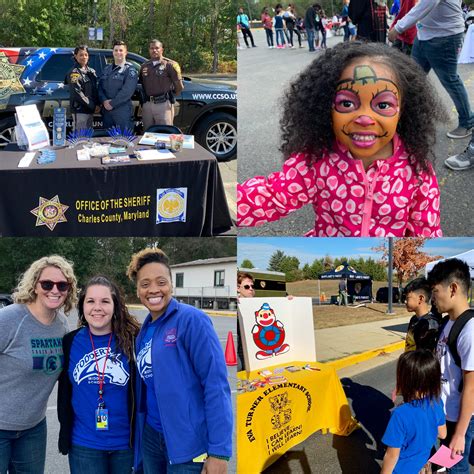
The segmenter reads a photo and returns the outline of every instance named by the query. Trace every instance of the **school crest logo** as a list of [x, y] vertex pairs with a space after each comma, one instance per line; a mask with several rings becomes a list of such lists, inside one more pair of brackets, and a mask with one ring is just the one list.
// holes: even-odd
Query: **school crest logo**
[[[125, 370], [124, 365], [121, 359], [121, 355], [109, 352], [105, 366], [104, 379], [107, 383], [121, 386], [125, 386], [129, 379], [129, 373]], [[96, 360], [92, 351], [82, 357], [82, 358], [76, 365], [73, 372], [73, 376], [74, 380], [78, 385], [86, 379], [89, 383], [98, 383]], [[107, 347], [103, 347], [95, 350], [98, 365], [102, 373], [104, 365], [104, 361], [107, 354]]]
[[145, 345], [139, 353], [137, 357], [137, 364], [138, 370], [142, 378], [145, 379], [152, 376], [151, 348], [152, 340], [150, 339]]
[[58, 223], [67, 222], [65, 215], [65, 211], [70, 207], [60, 203], [58, 194], [52, 198], [48, 199], [41, 197], [39, 199], [39, 205], [30, 211], [34, 215], [37, 217], [36, 223], [35, 227], [46, 225], [52, 232]]
[[274, 414], [271, 419], [273, 429], [280, 429], [291, 421], [291, 415], [292, 411], [290, 406], [291, 402], [288, 398], [288, 392], [285, 392], [269, 398], [270, 406], [271, 409]]

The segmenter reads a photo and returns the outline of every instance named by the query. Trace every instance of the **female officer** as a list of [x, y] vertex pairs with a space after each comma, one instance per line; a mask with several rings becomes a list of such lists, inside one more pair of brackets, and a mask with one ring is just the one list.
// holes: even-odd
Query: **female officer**
[[89, 129], [93, 127], [93, 116], [95, 109], [98, 104], [97, 78], [95, 70], [88, 66], [89, 55], [87, 46], [82, 45], [76, 47], [74, 51], [74, 58], [76, 63], [66, 76], [65, 83], [69, 85], [70, 97], [70, 107], [73, 118], [75, 130]]
[[103, 126], [107, 129], [114, 126], [119, 126], [122, 131], [126, 129], [132, 129], [132, 103], [131, 98], [136, 88], [138, 81], [138, 74], [134, 67], [131, 63], [126, 62], [127, 50], [126, 44], [122, 41], [118, 41], [114, 45], [113, 51], [114, 63], [106, 66], [99, 80], [99, 101], [102, 106], [103, 122]]
[[90, 279], [81, 293], [78, 306], [79, 320], [79, 328], [66, 335], [63, 340], [64, 358], [64, 368], [59, 380], [58, 401], [58, 415], [60, 423], [59, 449], [62, 454], [69, 454], [69, 463], [72, 474], [131, 474], [133, 464], [132, 433], [132, 421], [134, 417], [134, 400], [133, 387], [135, 380], [134, 342], [139, 329], [139, 323], [129, 314], [119, 288], [105, 276], [96, 276]]
[[150, 311], [138, 336], [136, 346], [138, 371], [137, 380], [137, 421], [135, 459], [135, 468], [138, 469], [142, 457], [145, 474], [188, 472], [222, 474], [227, 473], [227, 462], [231, 454], [233, 418], [227, 372], [222, 349], [209, 317], [199, 309], [177, 302], [172, 296], [171, 272], [167, 256], [160, 249], [145, 249], [132, 256], [127, 275], [137, 284], [137, 294], [141, 302]]
[[15, 303], [0, 310], [0, 473], [6, 473], [8, 469], [25, 474], [43, 474], [45, 462], [46, 444], [46, 420], [45, 416], [48, 399], [62, 369], [63, 359], [62, 338], [67, 331], [67, 322], [60, 310], [68, 312], [73, 308], [77, 300], [76, 293], [76, 281], [71, 264], [62, 257], [54, 255], [34, 261], [22, 276], [13, 295]]

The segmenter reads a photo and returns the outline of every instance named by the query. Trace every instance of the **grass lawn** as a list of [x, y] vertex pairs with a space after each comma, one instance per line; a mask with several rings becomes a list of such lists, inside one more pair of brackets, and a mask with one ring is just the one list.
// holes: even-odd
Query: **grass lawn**
[[[406, 317], [408, 322], [411, 314], [407, 312], [404, 305], [394, 304], [393, 309], [394, 315], [386, 315], [388, 304], [376, 303], [369, 303], [364, 306], [355, 308], [355, 306], [340, 307], [335, 305], [317, 305], [313, 306], [313, 317], [315, 329], [320, 329], [383, 320], [387, 320], [395, 318]], [[294, 296], [303, 296], [318, 297], [318, 281], [309, 280], [287, 283], [287, 293]], [[325, 293], [328, 300], [331, 295], [338, 295], [338, 281], [326, 281], [320, 281], [321, 292]], [[387, 286], [387, 282], [373, 282], [373, 293], [374, 297], [379, 287]]]

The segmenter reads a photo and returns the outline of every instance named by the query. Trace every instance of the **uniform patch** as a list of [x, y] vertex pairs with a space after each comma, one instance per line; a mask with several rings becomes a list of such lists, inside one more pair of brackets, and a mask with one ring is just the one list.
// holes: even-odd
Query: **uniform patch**
[[187, 188], [168, 188], [166, 189], [162, 188], [157, 190], [157, 205], [156, 224], [175, 222], [186, 222], [187, 194]]
[[70, 76], [70, 80], [71, 84], [73, 84], [77, 83], [80, 77], [80, 74], [78, 73], [71, 73]]
[[129, 76], [133, 78], [134, 77], [138, 74], [137, 73], [134, 67], [132, 66], [130, 67], [129, 68]]
[[172, 65], [173, 67], [176, 71], [179, 79], [181, 79], [181, 69], [178, 63], [177, 62], [173, 62]]

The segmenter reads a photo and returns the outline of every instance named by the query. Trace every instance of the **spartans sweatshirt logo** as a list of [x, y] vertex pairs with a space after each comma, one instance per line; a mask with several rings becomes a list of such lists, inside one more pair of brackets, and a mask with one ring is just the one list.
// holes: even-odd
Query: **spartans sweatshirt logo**
[[[121, 354], [116, 354], [110, 351], [105, 366], [104, 379], [107, 383], [121, 386], [125, 386], [129, 379], [129, 373], [125, 370], [124, 365], [120, 358]], [[74, 381], [78, 384], [87, 379], [89, 383], [98, 383], [98, 376], [96, 362], [93, 351], [83, 356], [76, 365], [73, 372]], [[104, 369], [104, 362], [107, 352], [107, 347], [102, 347], [95, 350], [98, 366], [101, 373]]]

